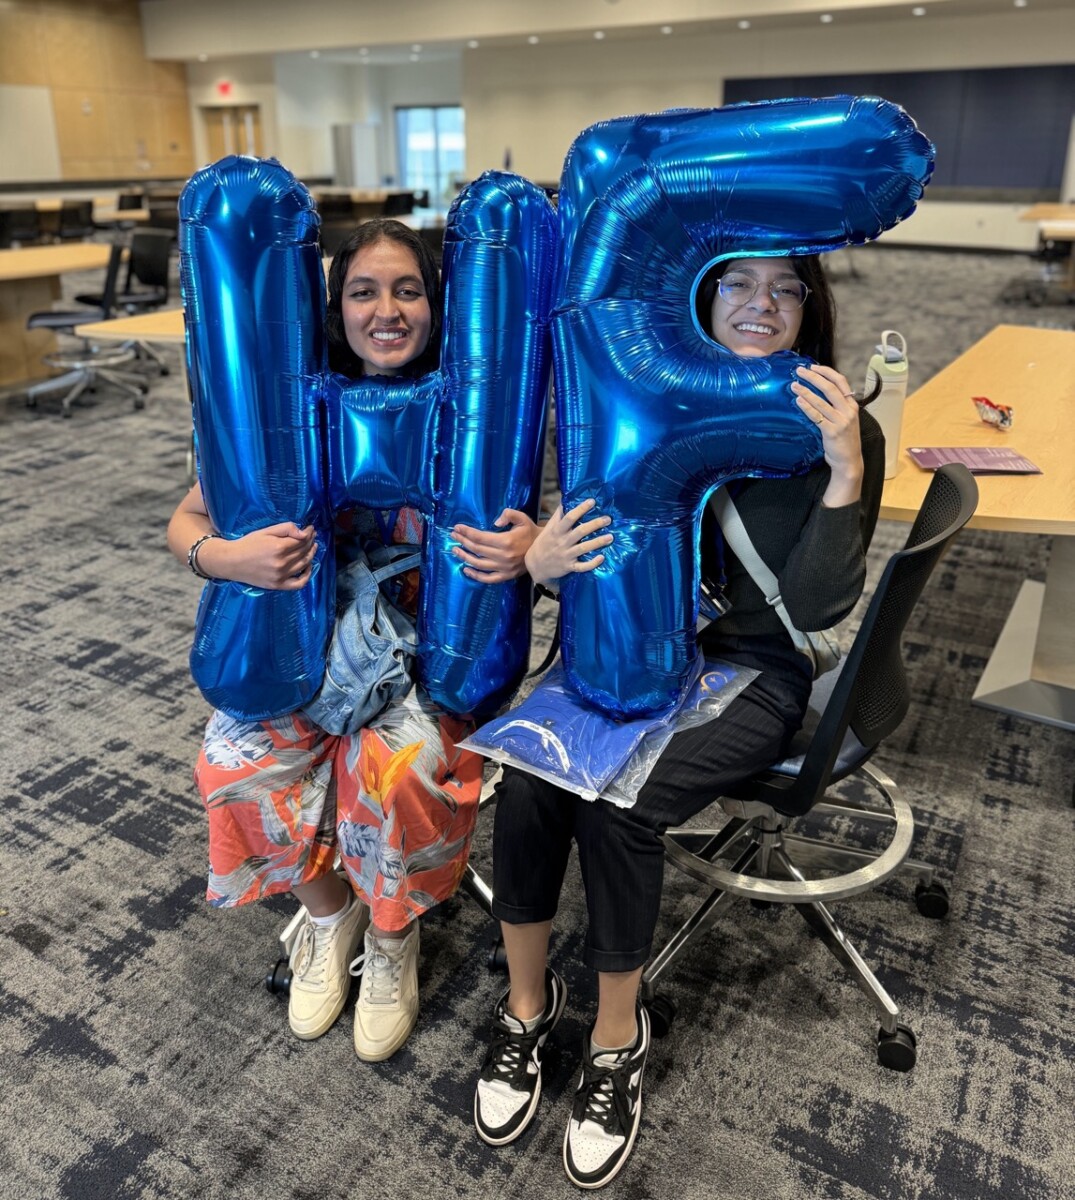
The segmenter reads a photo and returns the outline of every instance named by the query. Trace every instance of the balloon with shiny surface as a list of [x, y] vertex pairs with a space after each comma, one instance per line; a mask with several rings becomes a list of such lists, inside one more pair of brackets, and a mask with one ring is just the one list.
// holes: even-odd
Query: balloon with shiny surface
[[541, 190], [514, 176], [489, 172], [463, 192], [449, 215], [445, 239], [445, 317], [441, 369], [418, 379], [370, 377], [355, 382], [326, 373], [323, 331], [325, 292], [314, 207], [303, 186], [274, 160], [231, 157], [191, 177], [181, 199], [182, 277], [201, 479], [213, 525], [229, 538], [281, 520], [316, 524], [319, 549], [311, 582], [297, 592], [270, 592], [235, 583], [209, 582], [203, 594], [191, 663], [195, 680], [211, 704], [233, 715], [257, 720], [293, 711], [311, 698], [320, 684], [335, 607], [331, 514], [356, 504], [380, 507], [416, 506], [426, 518], [418, 620], [420, 679], [434, 701], [452, 713], [492, 711], [508, 699], [525, 671], [529, 647], [530, 581], [488, 585], [466, 578], [451, 551], [450, 527], [459, 520], [488, 530], [506, 504], [534, 514], [538, 504], [550, 357], [548, 326], [556, 231], [551, 206]]
[[569, 576], [562, 582], [562, 654], [568, 679], [584, 698], [609, 712], [632, 716], [670, 708], [686, 684], [694, 661], [700, 573], [699, 530], [704, 503], [714, 488], [734, 477], [801, 474], [821, 458], [821, 434], [799, 410], [789, 387], [804, 359], [789, 351], [758, 359], [741, 358], [703, 334], [693, 310], [698, 283], [714, 262], [731, 257], [819, 253], [873, 238], [912, 212], [932, 170], [933, 148], [902, 109], [878, 98], [776, 101], [710, 110], [680, 110], [603, 122], [581, 133], [565, 161], [559, 200], [560, 265], [553, 317], [559, 467], [565, 510], [590, 496], [613, 521], [614, 540], [596, 571]]
[[233, 538], [284, 520], [317, 527], [318, 550], [309, 585], [298, 591], [263, 590], [230, 581], [212, 581], [202, 590], [191, 657], [191, 674], [209, 702], [229, 713], [258, 719], [290, 712], [314, 695], [323, 674], [325, 646], [334, 612], [334, 570], [321, 445], [319, 395], [324, 364], [324, 280], [318, 243], [319, 219], [308, 191], [277, 163], [233, 155], [193, 175], [180, 196], [181, 281], [187, 332], [187, 356], [203, 496], [215, 530]]

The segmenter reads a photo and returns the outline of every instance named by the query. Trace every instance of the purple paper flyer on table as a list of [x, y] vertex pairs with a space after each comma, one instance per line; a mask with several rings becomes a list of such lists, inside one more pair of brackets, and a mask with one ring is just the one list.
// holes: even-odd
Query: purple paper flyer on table
[[935, 470], [945, 464], [958, 462], [963, 464], [974, 474], [1041, 474], [1040, 468], [1015, 450], [1005, 447], [910, 447], [907, 453], [917, 465], [926, 470]]

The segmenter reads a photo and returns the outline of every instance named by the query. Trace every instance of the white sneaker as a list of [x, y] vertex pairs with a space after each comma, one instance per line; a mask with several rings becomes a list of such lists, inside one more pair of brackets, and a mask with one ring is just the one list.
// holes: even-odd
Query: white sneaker
[[289, 998], [289, 1022], [292, 1030], [300, 1039], [309, 1040], [322, 1036], [337, 1019], [346, 1001], [350, 988], [348, 965], [369, 923], [369, 909], [356, 897], [352, 897], [350, 908], [342, 918], [330, 926], [318, 926], [307, 915], [300, 929], [289, 959], [292, 975]]
[[419, 926], [415, 921], [403, 941], [375, 938], [368, 930], [365, 935], [365, 953], [350, 964], [351, 975], [361, 974], [361, 986], [355, 1009], [354, 1040], [356, 1055], [366, 1061], [382, 1061], [396, 1052], [406, 1041], [417, 1020], [418, 1008], [417, 965], [419, 946]]

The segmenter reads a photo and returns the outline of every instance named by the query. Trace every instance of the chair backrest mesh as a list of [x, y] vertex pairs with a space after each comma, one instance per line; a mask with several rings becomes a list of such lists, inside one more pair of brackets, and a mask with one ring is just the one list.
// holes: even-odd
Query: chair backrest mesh
[[863, 746], [871, 749], [896, 729], [909, 709], [910, 694], [902, 652], [902, 638], [907, 622], [931, 574], [950, 543], [974, 513], [978, 492], [973, 476], [959, 463], [937, 470], [903, 548], [889, 559], [808, 749], [797, 778], [779, 808], [788, 813], [807, 811], [824, 793], [848, 728]]

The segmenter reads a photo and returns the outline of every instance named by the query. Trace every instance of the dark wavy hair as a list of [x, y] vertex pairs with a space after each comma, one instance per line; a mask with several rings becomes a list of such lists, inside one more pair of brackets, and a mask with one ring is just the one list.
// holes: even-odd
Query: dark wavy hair
[[[799, 354], [810, 357], [820, 364], [832, 367], [836, 366], [836, 305], [824, 266], [818, 255], [788, 257], [796, 275], [811, 289], [803, 309], [802, 322], [794, 350]], [[706, 274], [696, 292], [696, 313], [701, 327], [709, 337], [713, 337], [712, 310], [720, 279], [733, 259], [716, 263]], [[755, 257], [744, 253], [739, 259]]]
[[357, 226], [333, 257], [328, 276], [328, 301], [325, 325], [328, 347], [329, 369], [353, 379], [363, 375], [363, 362], [350, 347], [345, 336], [342, 314], [343, 289], [353, 256], [357, 251], [386, 240], [395, 242], [411, 251], [417, 263], [431, 311], [431, 325], [429, 339], [423, 352], [404, 367], [402, 374], [415, 378], [435, 369], [439, 365], [443, 310], [439, 269], [432, 251], [418, 233], [399, 221], [383, 218], [374, 218]]

